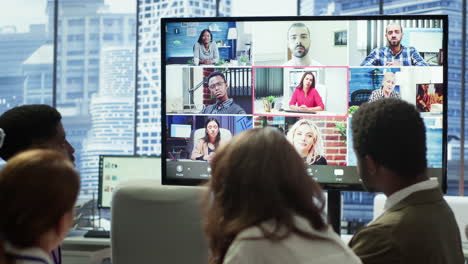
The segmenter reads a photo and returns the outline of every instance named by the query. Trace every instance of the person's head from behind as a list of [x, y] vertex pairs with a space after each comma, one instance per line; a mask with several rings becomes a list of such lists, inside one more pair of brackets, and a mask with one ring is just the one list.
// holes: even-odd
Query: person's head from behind
[[208, 29], [203, 29], [200, 34], [198, 39], [198, 43], [201, 45], [208, 44], [212, 41], [212, 34], [210, 30]]
[[215, 146], [216, 145], [219, 143], [221, 137], [220, 136], [220, 127], [219, 122], [217, 119], [213, 118], [208, 118], [205, 122], [205, 136], [204, 138], [205, 142], [215, 142]]
[[205, 231], [207, 235], [212, 255], [212, 263], [222, 263], [226, 252], [236, 235], [246, 228], [258, 225], [267, 220], [274, 220], [278, 227], [284, 227], [281, 232], [279, 230], [269, 231], [261, 228], [266, 238], [272, 240], [281, 240], [291, 233], [295, 233], [305, 237], [310, 238], [307, 234], [295, 227], [293, 216], [297, 215], [306, 218], [313, 227], [321, 230], [325, 227], [325, 223], [321, 216], [324, 202], [319, 185], [307, 175], [305, 165], [294, 148], [281, 133], [272, 128], [257, 128], [245, 131], [235, 137], [217, 153], [211, 164], [212, 176], [208, 184], [209, 188], [205, 202]]
[[13, 246], [20, 249], [35, 247], [43, 249], [47, 254], [62, 242], [73, 223], [73, 209], [78, 195], [80, 183], [79, 176], [72, 163], [62, 153], [52, 150], [34, 149], [22, 152], [12, 157], [0, 172], [0, 208], [2, 208], [2, 217], [0, 217], [0, 232], [2, 236], [0, 240], [0, 263], [4, 258], [4, 246], [2, 242], [6, 241]]
[[301, 58], [305, 57], [308, 53], [310, 46], [310, 33], [308, 27], [303, 23], [294, 23], [289, 27], [288, 32], [288, 48], [290, 49], [292, 56], [297, 58]]
[[400, 24], [392, 23], [388, 25], [387, 26], [385, 32], [385, 36], [388, 42], [388, 45], [391, 47], [395, 47], [399, 46], [404, 34], [403, 35], [403, 30]]
[[0, 117], [0, 127], [5, 133], [4, 143], [0, 150], [0, 157], [6, 161], [16, 154], [24, 150], [32, 148], [40, 148], [53, 149], [64, 153], [73, 163], [74, 159], [73, 154], [75, 150], [66, 139], [65, 132], [61, 121], [62, 117], [56, 109], [47, 105], [23, 105], [11, 109], [3, 113]]
[[353, 114], [352, 123], [353, 144], [358, 162], [358, 169], [364, 185], [370, 191], [383, 191], [388, 187], [388, 183], [396, 181], [405, 184], [414, 182], [417, 178], [425, 175], [427, 165], [426, 154], [426, 140], [425, 127], [421, 117], [415, 106], [399, 99], [388, 98], [361, 105], [357, 111]]
[[311, 164], [315, 162], [323, 153], [323, 141], [321, 137], [320, 129], [317, 127], [313, 121], [306, 119], [300, 119], [288, 130], [287, 138], [295, 148], [301, 157], [306, 159], [306, 163]]
[[382, 81], [382, 88], [384, 92], [388, 94], [392, 93], [396, 84], [396, 78], [394, 73], [392, 72], [385, 72]]
[[224, 74], [220, 72], [213, 72], [207, 77], [208, 87], [211, 93], [217, 100], [222, 102], [228, 99], [227, 91], [228, 87]]
[[302, 89], [307, 88], [307, 89], [311, 88], [315, 88], [315, 77], [312, 72], [305, 72], [302, 76], [300, 82], [298, 86], [298, 88]]

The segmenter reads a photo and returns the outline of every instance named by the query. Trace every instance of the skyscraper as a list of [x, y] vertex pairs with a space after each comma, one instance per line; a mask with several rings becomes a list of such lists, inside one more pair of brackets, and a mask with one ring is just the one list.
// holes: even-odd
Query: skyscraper
[[[165, 0], [152, 2], [148, 1], [138, 0], [139, 18], [139, 37], [138, 46], [139, 50], [138, 75], [137, 114], [137, 154], [146, 155], [153, 155], [161, 153], [161, 101], [160, 67], [161, 63], [160, 56], [160, 28], [159, 19], [162, 17], [169, 17], [173, 16], [184, 17], [211, 17], [216, 15], [216, 0], [186, 1], [171, 1]], [[231, 0], [224, 0], [220, 2], [220, 16], [228, 16], [230, 13]]]

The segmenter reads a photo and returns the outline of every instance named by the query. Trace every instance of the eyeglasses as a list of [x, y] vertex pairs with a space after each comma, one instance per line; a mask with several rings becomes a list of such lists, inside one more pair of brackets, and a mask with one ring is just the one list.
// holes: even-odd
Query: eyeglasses
[[208, 86], [209, 89], [212, 90], [216, 88], [217, 87], [221, 87], [226, 83], [221, 81], [216, 83], [215, 83]]

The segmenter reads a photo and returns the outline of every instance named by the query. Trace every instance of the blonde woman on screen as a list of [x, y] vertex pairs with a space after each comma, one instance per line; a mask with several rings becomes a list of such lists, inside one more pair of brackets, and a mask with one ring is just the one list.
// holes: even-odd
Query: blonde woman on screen
[[290, 128], [287, 134], [287, 137], [289, 141], [295, 148], [299, 154], [304, 160], [308, 165], [327, 165], [327, 161], [324, 155], [324, 149], [322, 137], [319, 128], [315, 125], [313, 121], [306, 119], [300, 119]]

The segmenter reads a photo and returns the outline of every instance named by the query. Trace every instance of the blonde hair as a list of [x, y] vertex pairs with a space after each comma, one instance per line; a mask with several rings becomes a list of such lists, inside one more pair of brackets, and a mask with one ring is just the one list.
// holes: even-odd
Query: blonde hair
[[290, 143], [294, 145], [294, 136], [297, 129], [302, 125], [308, 125], [314, 135], [314, 141], [306, 157], [306, 164], [312, 164], [319, 159], [320, 156], [324, 156], [324, 146], [320, 130], [315, 124], [312, 120], [306, 119], [300, 119], [290, 128], [287, 134], [287, 138]]

